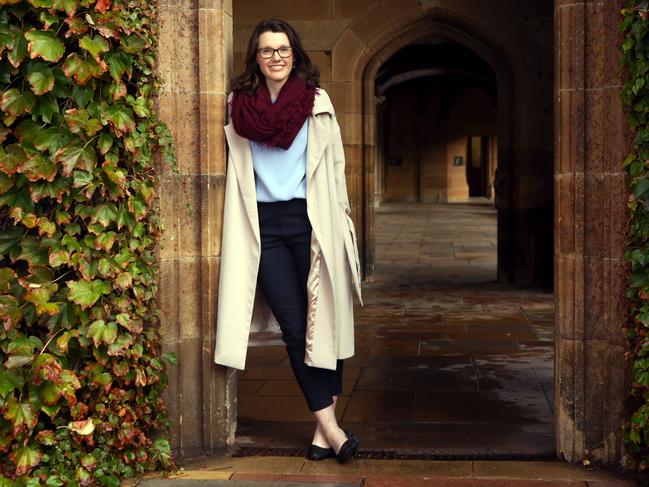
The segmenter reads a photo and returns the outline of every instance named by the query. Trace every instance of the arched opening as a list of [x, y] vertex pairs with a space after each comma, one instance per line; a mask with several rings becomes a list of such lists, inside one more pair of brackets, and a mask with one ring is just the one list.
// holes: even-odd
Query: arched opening
[[387, 60], [376, 75], [375, 92], [380, 104], [377, 110], [377, 140], [379, 160], [379, 202], [386, 203], [494, 202], [494, 178], [497, 166], [497, 84], [492, 70], [481, 58], [460, 44], [447, 42], [443, 39], [429, 39], [425, 42], [404, 47]]

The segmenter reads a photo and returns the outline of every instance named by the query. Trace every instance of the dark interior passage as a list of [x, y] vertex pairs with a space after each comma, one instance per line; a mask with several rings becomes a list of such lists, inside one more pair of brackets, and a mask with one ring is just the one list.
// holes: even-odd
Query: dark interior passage
[[387, 202], [440, 202], [463, 201], [472, 196], [494, 197], [494, 181], [497, 165], [497, 95], [495, 78], [489, 66], [471, 51], [461, 45], [432, 39], [427, 43], [405, 47], [392, 56], [379, 71], [376, 81], [376, 91], [382, 101], [379, 116], [379, 144], [383, 162], [381, 200]]

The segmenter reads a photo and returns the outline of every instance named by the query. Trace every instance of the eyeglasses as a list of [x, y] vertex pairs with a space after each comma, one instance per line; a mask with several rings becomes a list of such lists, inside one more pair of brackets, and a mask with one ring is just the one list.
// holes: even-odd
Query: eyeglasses
[[292, 47], [284, 46], [276, 49], [270, 48], [265, 48], [257, 49], [257, 51], [261, 57], [265, 59], [269, 59], [273, 57], [276, 51], [280, 57], [285, 58], [292, 56]]

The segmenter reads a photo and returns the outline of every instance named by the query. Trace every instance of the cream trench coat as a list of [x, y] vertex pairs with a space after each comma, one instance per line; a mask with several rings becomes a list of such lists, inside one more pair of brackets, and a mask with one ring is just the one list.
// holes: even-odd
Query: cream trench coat
[[[305, 361], [306, 365], [334, 370], [337, 359], [350, 358], [354, 354], [353, 287], [362, 305], [360, 286], [360, 267], [355, 232], [350, 213], [344, 170], [345, 162], [340, 130], [330, 98], [324, 90], [318, 89], [308, 127], [306, 176], [307, 180], [307, 211], [312, 227], [310, 270], [307, 285], [308, 304]], [[252, 154], [249, 140], [238, 135], [230, 123], [224, 127], [229, 147], [225, 195], [217, 317], [216, 343], [214, 359], [216, 363], [244, 370], [249, 334], [254, 319], [265, 323], [254, 322], [255, 328], [265, 329], [273, 317], [260, 289], [256, 285], [261, 250]]]

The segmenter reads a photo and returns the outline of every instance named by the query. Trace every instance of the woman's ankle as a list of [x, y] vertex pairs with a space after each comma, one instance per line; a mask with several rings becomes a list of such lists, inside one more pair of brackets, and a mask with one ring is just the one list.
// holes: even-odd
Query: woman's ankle
[[313, 437], [312, 444], [313, 444], [322, 448], [329, 448], [331, 447], [326, 437], [322, 431], [319, 425], [317, 425], [316, 430]]
[[336, 453], [338, 452], [347, 439], [345, 432], [341, 428], [337, 426], [336, 428], [327, 435], [327, 440]]

